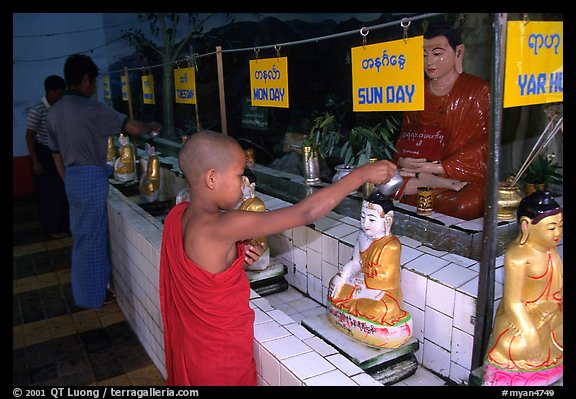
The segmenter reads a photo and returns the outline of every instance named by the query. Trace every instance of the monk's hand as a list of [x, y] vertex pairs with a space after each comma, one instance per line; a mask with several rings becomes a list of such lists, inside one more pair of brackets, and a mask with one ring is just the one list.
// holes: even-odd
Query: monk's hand
[[398, 165], [401, 169], [408, 170], [412, 170], [412, 171], [416, 170], [420, 167], [425, 163], [427, 162], [425, 158], [417, 158], [403, 157], [398, 159]]
[[245, 265], [252, 266], [262, 255], [265, 244], [264, 242], [260, 242], [259, 245], [253, 245], [251, 240], [245, 240], [245, 247], [246, 251], [245, 256]]

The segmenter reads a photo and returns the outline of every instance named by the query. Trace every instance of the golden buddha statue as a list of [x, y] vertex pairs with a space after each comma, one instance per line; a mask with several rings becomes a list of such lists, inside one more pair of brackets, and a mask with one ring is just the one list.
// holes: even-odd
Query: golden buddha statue
[[116, 160], [114, 164], [114, 178], [119, 181], [124, 182], [128, 181], [135, 180], [136, 176], [135, 171], [135, 157], [133, 147], [130, 142], [128, 137], [120, 133], [119, 140], [120, 148], [119, 152], [119, 156]]
[[374, 191], [362, 204], [361, 219], [362, 230], [359, 234], [354, 246], [352, 259], [331, 279], [328, 292], [328, 318], [335, 327], [353, 338], [368, 345], [383, 348], [396, 348], [408, 341], [412, 335], [412, 319], [410, 314], [402, 308], [402, 293], [400, 283], [400, 266], [401, 244], [397, 237], [391, 234], [393, 219], [393, 202], [378, 191]]
[[523, 199], [520, 203], [517, 212], [517, 218], [520, 231], [518, 236], [506, 249], [504, 261], [504, 293], [497, 310], [484, 365], [483, 385], [510, 386], [521, 386], [550, 385], [563, 377], [563, 263], [557, 248], [563, 233], [563, 218], [562, 209], [548, 191], [536, 191]]
[[[257, 212], [266, 212], [267, 210], [262, 200], [255, 196], [256, 178], [254, 174], [249, 168], [245, 168], [243, 175], [244, 185], [242, 190], [243, 194], [243, 199], [238, 206], [238, 209]], [[270, 264], [270, 254], [267, 237], [257, 237], [259, 238], [254, 238], [249, 242], [253, 245], [258, 246], [262, 243], [264, 243], [262, 250], [262, 254], [258, 260], [252, 265], [245, 265], [246, 269], [254, 271], [261, 271], [266, 269]]]
[[146, 173], [142, 178], [139, 185], [140, 197], [146, 202], [153, 202], [158, 200], [160, 192], [160, 163], [154, 147], [147, 143], [145, 145], [148, 156], [147, 169]]
[[112, 136], [108, 136], [107, 143], [107, 164], [112, 167], [113, 167], [117, 156], [117, 152], [116, 147], [114, 141], [114, 137]]

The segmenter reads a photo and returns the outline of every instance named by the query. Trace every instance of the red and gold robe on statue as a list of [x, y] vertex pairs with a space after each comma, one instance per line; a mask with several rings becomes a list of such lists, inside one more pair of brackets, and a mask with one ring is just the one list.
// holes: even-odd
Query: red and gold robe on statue
[[238, 257], [230, 267], [222, 272], [214, 274], [203, 269], [189, 259], [184, 250], [181, 218], [190, 202], [181, 202], [173, 208], [165, 219], [160, 262], [160, 303], [164, 329], [164, 339], [167, 376], [166, 385], [190, 386], [223, 385], [256, 385], [256, 369], [253, 354], [253, 333], [254, 311], [249, 307], [250, 286], [244, 270], [245, 247], [241, 241], [237, 245]]
[[[450, 92], [442, 97], [431, 94], [429, 87], [430, 81], [426, 82], [425, 99], [425, 109], [421, 111], [404, 111], [401, 133], [396, 143], [395, 162], [401, 157], [424, 158], [428, 161], [441, 161], [446, 173], [445, 177], [469, 182], [462, 190], [435, 189], [434, 211], [467, 220], [482, 217], [484, 208], [484, 186], [486, 171], [488, 135], [490, 116], [490, 87], [485, 81], [475, 76], [463, 73], [458, 78]], [[416, 206], [416, 194], [402, 197], [401, 202]], [[405, 178], [404, 186], [399, 190], [400, 194], [410, 178]]]

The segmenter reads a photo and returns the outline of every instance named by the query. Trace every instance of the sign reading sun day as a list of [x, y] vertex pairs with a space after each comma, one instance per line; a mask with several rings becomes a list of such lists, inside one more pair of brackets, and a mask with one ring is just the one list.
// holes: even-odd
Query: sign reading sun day
[[423, 35], [411, 38], [351, 48], [352, 62], [352, 87], [353, 111], [408, 111], [424, 109], [424, 75], [423, 52]]
[[174, 69], [174, 73], [175, 93], [176, 103], [195, 104], [197, 103], [196, 98], [195, 75], [195, 71], [193, 67], [189, 67], [185, 68], [180, 68]]
[[154, 85], [153, 75], [144, 75], [141, 77], [142, 83], [142, 88], [143, 100], [144, 104], [155, 104]]
[[274, 58], [250, 60], [251, 102], [253, 106], [261, 106], [289, 108], [288, 83], [288, 74], [287, 57], [278, 57]]
[[507, 25], [506, 54], [504, 85], [504, 95], [503, 108], [563, 101], [563, 22], [523, 21], [509, 21]]

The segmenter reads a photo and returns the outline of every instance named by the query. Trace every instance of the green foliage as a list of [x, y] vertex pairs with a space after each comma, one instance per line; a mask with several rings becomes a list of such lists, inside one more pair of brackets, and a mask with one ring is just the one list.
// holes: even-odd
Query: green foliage
[[383, 122], [378, 123], [374, 126], [369, 128], [361, 127], [356, 127], [352, 129], [347, 139], [341, 147], [341, 157], [343, 158], [344, 164], [349, 165], [360, 166], [368, 162], [371, 157], [375, 157], [380, 160], [393, 158], [393, 154], [396, 150], [394, 143], [395, 135], [399, 128], [399, 123], [395, 118], [391, 117]]
[[334, 116], [327, 113], [323, 114], [314, 119], [314, 123], [309, 134], [304, 137], [303, 144], [305, 146], [309, 146], [314, 150], [316, 150], [321, 158], [326, 159], [332, 155], [336, 149], [341, 136], [334, 130], [335, 121]]
[[563, 184], [563, 176], [558, 171], [563, 168], [556, 162], [554, 162], [555, 154], [550, 154], [546, 155], [538, 155], [530, 164], [526, 170], [525, 174], [519, 179], [525, 183], [550, 185], [551, 184]]

